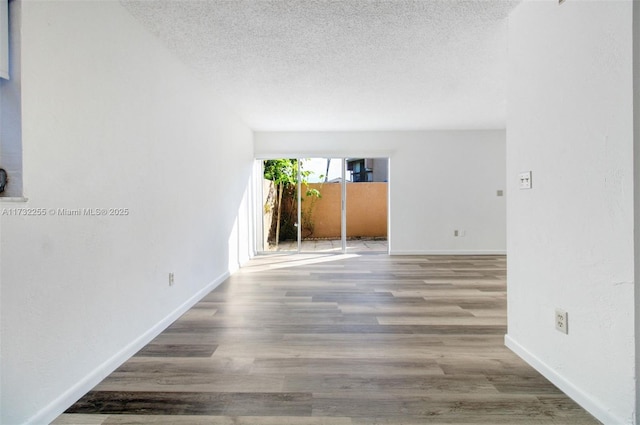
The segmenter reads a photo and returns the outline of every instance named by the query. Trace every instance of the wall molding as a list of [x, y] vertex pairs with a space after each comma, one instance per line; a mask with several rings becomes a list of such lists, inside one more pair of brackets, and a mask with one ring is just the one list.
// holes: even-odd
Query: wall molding
[[61, 414], [71, 405], [93, 388], [127, 360], [156, 337], [182, 315], [223, 282], [232, 274], [227, 271], [198, 291], [191, 297], [156, 324], [103, 363], [48, 405], [26, 421], [25, 425], [34, 425], [51, 422]]
[[389, 254], [390, 256], [397, 255], [506, 255], [508, 251], [504, 250], [394, 250], [392, 249]]
[[24, 203], [28, 202], [29, 199], [25, 197], [6, 197], [0, 196], [0, 202], [15, 202]]
[[581, 390], [559, 373], [508, 335], [505, 335], [505, 346], [519, 356], [583, 408], [593, 415], [597, 419], [605, 424], [631, 424], [632, 422], [623, 420], [622, 418], [616, 416], [600, 403]]

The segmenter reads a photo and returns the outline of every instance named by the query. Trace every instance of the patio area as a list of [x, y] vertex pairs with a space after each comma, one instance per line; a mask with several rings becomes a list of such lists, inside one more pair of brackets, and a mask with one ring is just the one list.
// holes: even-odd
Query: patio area
[[[388, 253], [388, 241], [385, 239], [355, 239], [351, 240], [347, 240], [347, 253], [379, 252]], [[311, 252], [340, 253], [342, 248], [341, 240], [321, 239], [323, 240], [302, 240], [300, 252]], [[297, 251], [297, 241], [285, 241], [279, 243], [278, 247], [270, 246], [268, 252], [288, 252]]]

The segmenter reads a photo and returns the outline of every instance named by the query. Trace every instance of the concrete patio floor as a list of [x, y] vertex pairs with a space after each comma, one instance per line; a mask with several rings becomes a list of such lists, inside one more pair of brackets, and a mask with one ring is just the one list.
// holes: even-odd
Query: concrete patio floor
[[[388, 244], [387, 240], [362, 239], [356, 240], [347, 240], [347, 253], [378, 252], [388, 252]], [[302, 240], [300, 252], [310, 252], [341, 253], [342, 245], [340, 240]], [[268, 252], [293, 252], [297, 251], [297, 241], [284, 241], [279, 243], [278, 247], [270, 246]]]

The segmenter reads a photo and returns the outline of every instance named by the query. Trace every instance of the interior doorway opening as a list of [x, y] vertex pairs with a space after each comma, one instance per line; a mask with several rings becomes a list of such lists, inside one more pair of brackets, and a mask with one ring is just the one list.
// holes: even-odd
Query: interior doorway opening
[[258, 160], [262, 194], [258, 198], [262, 203], [258, 220], [257, 253], [388, 253], [389, 179], [389, 158], [377, 158], [313, 157], [315, 158], [279, 158]]

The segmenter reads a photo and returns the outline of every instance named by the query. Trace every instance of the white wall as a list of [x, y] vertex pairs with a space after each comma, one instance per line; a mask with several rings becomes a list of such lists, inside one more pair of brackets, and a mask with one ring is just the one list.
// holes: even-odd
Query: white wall
[[[390, 157], [390, 253], [395, 254], [488, 253], [504, 253], [506, 246], [506, 224], [505, 197], [497, 197], [497, 190], [504, 190], [505, 162], [505, 130], [473, 131], [351, 132], [256, 132], [255, 137], [255, 152], [257, 157], [320, 156]], [[466, 237], [454, 237], [454, 229], [466, 231]]]
[[[634, 201], [632, 78], [632, 1], [566, 1], [562, 6], [550, 1], [524, 1], [510, 16], [507, 142], [508, 236], [508, 345], [562, 389], [606, 424], [635, 423], [634, 351]], [[569, 313], [569, 335], [554, 330], [554, 308], [562, 308]], [[518, 172], [533, 170], [533, 190], [518, 190]]]
[[[634, 232], [634, 272], [635, 282], [640, 282], [640, 240], [640, 231], [637, 226], [640, 222], [640, 41], [640, 7], [633, 5], [633, 110], [634, 132], [633, 136], [634, 146]], [[639, 377], [640, 365], [640, 291], [635, 290], [635, 309], [634, 307], [635, 319], [634, 323], [635, 329], [635, 408], [636, 416], [640, 409], [640, 381]]]
[[[252, 167], [252, 133], [242, 122], [219, 107], [183, 67], [116, 2], [29, 1], [22, 4], [22, 78], [24, 189], [28, 202], [19, 204], [0, 201], [0, 208], [44, 208], [48, 215], [24, 217], [2, 216], [1, 254], [2, 424], [47, 423], [151, 338], [180, 313], [250, 255], [246, 218], [249, 204], [244, 199]], [[55, 216], [49, 211], [61, 208], [128, 208], [128, 216]], [[168, 272], [175, 272], [175, 286], [168, 286]]]

